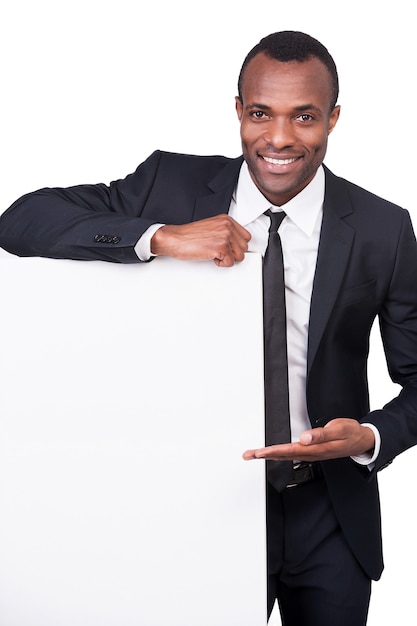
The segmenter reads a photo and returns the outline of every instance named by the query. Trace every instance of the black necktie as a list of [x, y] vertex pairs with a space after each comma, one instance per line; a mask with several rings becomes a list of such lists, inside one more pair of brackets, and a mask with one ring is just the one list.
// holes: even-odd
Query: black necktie
[[[279, 226], [286, 214], [282, 212], [273, 213], [269, 210], [265, 213], [271, 220], [269, 234], [268, 245], [265, 255], [263, 268], [264, 316], [264, 342], [266, 445], [290, 442], [291, 437], [290, 432], [288, 389], [288, 371], [286, 325], [285, 288], [284, 279], [283, 257], [280, 237], [277, 232]], [[290, 481], [292, 466], [292, 462], [274, 461], [267, 461], [267, 479], [278, 491], [282, 491]]]

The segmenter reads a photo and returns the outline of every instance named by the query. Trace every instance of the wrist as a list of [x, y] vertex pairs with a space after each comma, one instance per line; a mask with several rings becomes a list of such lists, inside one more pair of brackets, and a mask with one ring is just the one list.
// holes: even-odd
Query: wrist
[[158, 224], [157, 227], [150, 240], [150, 249], [151, 255], [158, 256], [164, 254], [163, 249], [164, 251], [164, 243], [166, 240], [166, 225], [162, 224]]
[[372, 447], [367, 451], [361, 454], [356, 455], [352, 455], [351, 458], [357, 463], [361, 465], [368, 466], [371, 470], [379, 454], [381, 445], [381, 437], [379, 432], [377, 428], [372, 424], [366, 423], [362, 423], [361, 427], [370, 431], [371, 431], [373, 440]]

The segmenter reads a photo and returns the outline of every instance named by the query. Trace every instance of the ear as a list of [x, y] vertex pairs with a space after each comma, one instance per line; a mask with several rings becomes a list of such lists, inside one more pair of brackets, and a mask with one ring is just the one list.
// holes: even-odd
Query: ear
[[331, 112], [329, 117], [328, 130], [328, 134], [330, 134], [333, 130], [339, 118], [341, 109], [340, 105], [338, 105], [334, 107], [334, 108]]
[[235, 98], [235, 102], [236, 110], [239, 121], [241, 120], [243, 111], [243, 104], [239, 96], [236, 96]]

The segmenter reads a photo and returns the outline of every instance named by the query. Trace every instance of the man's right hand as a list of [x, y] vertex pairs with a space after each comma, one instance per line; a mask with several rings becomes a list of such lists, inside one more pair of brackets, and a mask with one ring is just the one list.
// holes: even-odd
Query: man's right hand
[[237, 262], [242, 261], [248, 248], [248, 243], [251, 237], [249, 232], [231, 217], [225, 214], [182, 225], [166, 225], [157, 230], [151, 240], [151, 252], [156, 255], [167, 256], [183, 260], [213, 260], [216, 265], [226, 267], [232, 266]]

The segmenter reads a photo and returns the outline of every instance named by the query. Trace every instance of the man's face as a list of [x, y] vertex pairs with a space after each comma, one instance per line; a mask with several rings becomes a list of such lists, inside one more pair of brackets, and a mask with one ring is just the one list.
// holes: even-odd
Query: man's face
[[243, 153], [253, 181], [266, 198], [274, 205], [283, 205], [300, 192], [312, 179], [325, 156], [328, 136], [337, 122], [341, 110], [338, 106], [331, 110], [331, 80], [328, 70], [321, 61], [315, 58], [302, 62], [280, 62], [260, 52], [249, 62], [244, 73], [242, 88], [242, 102], [236, 97], [236, 108], [239, 119]]

